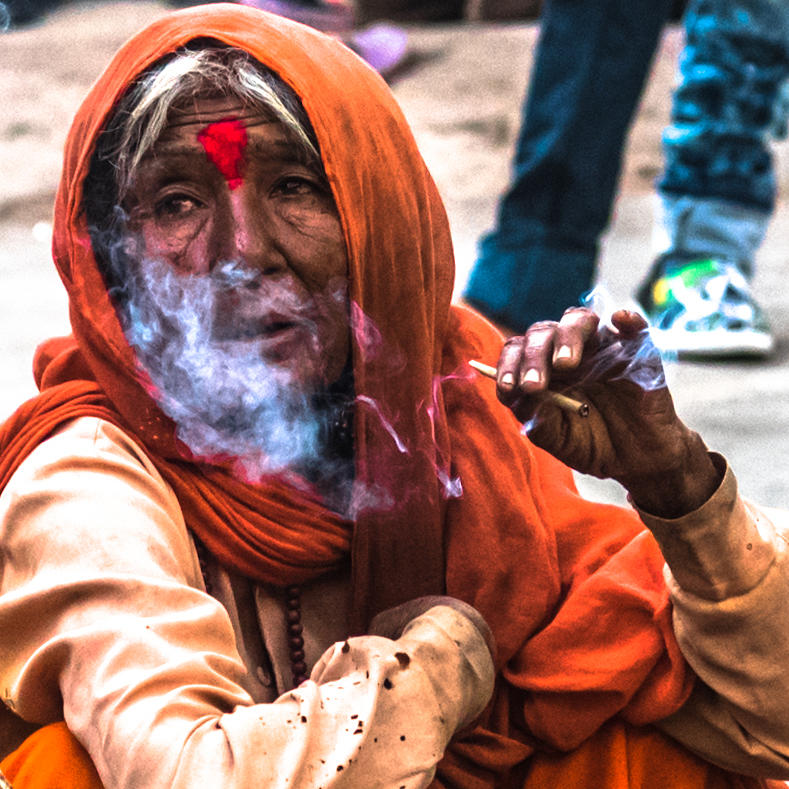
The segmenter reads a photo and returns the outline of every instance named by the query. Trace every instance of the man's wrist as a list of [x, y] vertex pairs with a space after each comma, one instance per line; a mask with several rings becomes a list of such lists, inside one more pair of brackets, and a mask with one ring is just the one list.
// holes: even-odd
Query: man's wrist
[[700, 439], [692, 443], [678, 465], [643, 477], [634, 477], [622, 481], [633, 503], [640, 509], [654, 516], [668, 519], [681, 517], [694, 511], [703, 505], [717, 490], [722, 480], [721, 474], [713, 462], [705, 445]]

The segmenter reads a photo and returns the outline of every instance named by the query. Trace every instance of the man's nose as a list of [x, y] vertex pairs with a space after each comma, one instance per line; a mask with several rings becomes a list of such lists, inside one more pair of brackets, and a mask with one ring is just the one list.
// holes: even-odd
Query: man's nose
[[286, 260], [278, 245], [271, 218], [267, 216], [265, 210], [248, 198], [241, 187], [231, 194], [231, 237], [232, 255], [264, 274], [278, 274], [286, 268]]

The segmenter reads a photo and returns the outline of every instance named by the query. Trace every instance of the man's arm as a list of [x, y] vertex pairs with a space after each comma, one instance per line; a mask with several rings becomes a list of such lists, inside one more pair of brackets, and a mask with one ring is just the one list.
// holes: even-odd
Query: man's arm
[[720, 456], [711, 456], [724, 472], [722, 483], [709, 500], [691, 514], [672, 520], [660, 519], [642, 511], [638, 513], [657, 539], [667, 563], [665, 574], [674, 606], [674, 630], [683, 653], [702, 681], [682, 709], [657, 725], [693, 750], [713, 762], [737, 772], [789, 778], [789, 673], [787, 667], [789, 640], [786, 613], [789, 596], [789, 565], [786, 536], [789, 532], [789, 512], [768, 512], [746, 503], [739, 497], [735, 478]]
[[[611, 326], [600, 328], [598, 317], [585, 308], [569, 309], [560, 321], [535, 323], [523, 337], [513, 338], [503, 347], [497, 370], [498, 396], [527, 427], [530, 440], [578, 471], [619, 481], [627, 490], [632, 503], [641, 508], [642, 521], [655, 533], [670, 569], [667, 577], [675, 608], [674, 627], [684, 655], [703, 682], [683, 709], [662, 724], [671, 734], [712, 761], [739, 771], [789, 777], [789, 684], [786, 666], [789, 653], [789, 630], [785, 613], [789, 598], [789, 576], [784, 538], [767, 516], [741, 502], [725, 462], [708, 453], [702, 439], [679, 420], [666, 384], [660, 356], [650, 340], [643, 317], [624, 310], [611, 315]], [[588, 417], [564, 414], [546, 397], [548, 388], [558, 389], [588, 404]]]
[[0, 595], [0, 629], [17, 637], [0, 652], [0, 685], [7, 701], [23, 719], [45, 722], [63, 719], [91, 755], [106, 787], [315, 786], [330, 780], [332, 786], [426, 787], [452, 734], [483, 709], [492, 691], [493, 665], [483, 636], [467, 617], [447, 606], [435, 606], [411, 622], [397, 640], [376, 636], [356, 638], [330, 648], [315, 668], [310, 681], [271, 704], [255, 704], [244, 688], [244, 670], [225, 608], [203, 591], [198, 561], [174, 496], [135, 444], [109, 424], [86, 418], [41, 445], [22, 465], [0, 498], [0, 543], [3, 547]]

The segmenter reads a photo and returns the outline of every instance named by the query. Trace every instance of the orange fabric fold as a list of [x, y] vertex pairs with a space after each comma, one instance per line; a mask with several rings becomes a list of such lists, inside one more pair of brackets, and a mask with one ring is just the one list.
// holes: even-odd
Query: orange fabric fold
[[701, 787], [705, 789], [755, 789], [764, 785], [762, 781], [752, 778], [733, 775], [684, 750], [667, 736], [649, 727], [636, 728], [619, 721], [607, 724], [570, 754], [539, 754], [532, 758], [525, 775], [516, 785], [525, 789], [556, 789], [560, 787], [604, 787], [608, 789], [684, 789], [688, 787]]
[[[609, 789], [745, 789], [784, 787], [782, 782], [763, 781], [729, 773], [687, 752], [668, 737], [651, 728], [635, 728], [619, 721], [607, 724], [571, 753], [537, 753], [519, 772], [508, 779], [506, 785], [510, 789], [549, 789], [590, 787]], [[47, 725], [31, 735], [19, 748], [0, 763], [0, 770], [15, 789], [103, 789], [103, 785], [88, 755], [63, 723]], [[488, 786], [486, 782], [469, 781], [467, 773], [446, 767], [443, 780], [433, 781], [432, 789], [472, 788]]]
[[63, 723], [57, 723], [42, 727], [27, 738], [21, 746], [0, 762], [0, 770], [14, 789], [103, 789], [103, 785], [89, 756]]
[[[255, 580], [295, 584], [351, 560], [353, 612], [348, 632], [363, 632], [374, 613], [420, 595], [446, 592], [473, 603], [489, 622], [499, 647], [499, 677], [494, 698], [478, 728], [452, 746], [438, 773], [445, 786], [504, 787], [511, 771], [527, 762], [537, 748], [574, 749], [617, 715], [637, 723], [653, 722], [681, 707], [695, 681], [674, 640], [660, 552], [632, 511], [585, 502], [575, 491], [571, 471], [528, 443], [513, 416], [497, 401], [492, 382], [474, 377], [466, 364], [469, 357], [495, 363], [502, 337], [473, 311], [450, 306], [454, 274], [450, 229], [441, 201], [395, 99], [377, 74], [340, 43], [300, 25], [237, 4], [216, 4], [168, 14], [128, 42], [114, 58], [79, 110], [68, 138], [55, 212], [53, 256], [69, 296], [73, 336], [42, 345], [35, 364], [42, 395], [21, 407], [0, 432], [0, 486], [24, 458], [60, 424], [81, 415], [99, 415], [118, 424], [140, 443], [177, 495], [188, 526], [223, 563]], [[194, 39], [208, 37], [243, 49], [276, 72], [298, 93], [313, 124], [348, 248], [355, 392], [377, 409], [357, 407], [354, 421], [356, 485], [379, 498], [350, 523], [324, 508], [316, 497], [279, 479], [252, 486], [234, 479], [225, 468], [192, 462], [177, 439], [175, 428], [149, 396], [150, 386], [125, 339], [93, 254], [81, 204], [82, 188], [96, 140], [115, 102], [143, 69]]]
[[[151, 452], [150, 456], [164, 478], [173, 489], [183, 509], [186, 523], [197, 536], [223, 563], [256, 580], [276, 585], [305, 582], [340, 566], [349, 552], [351, 527], [348, 521], [322, 506], [317, 496], [273, 478], [253, 486], [242, 483], [221, 467], [202, 466]], [[81, 416], [94, 416], [111, 421], [136, 436], [134, 431], [116, 410], [95, 381], [77, 377], [90, 375], [72, 339], [59, 338], [40, 347], [35, 366], [37, 377], [44, 388], [40, 396], [24, 404], [13, 414], [0, 431], [0, 490], [31, 450], [61, 424]]]
[[[538, 751], [509, 776], [496, 785], [504, 789], [690, 789], [767, 789], [785, 785], [733, 774], [707, 762], [683, 748], [670, 738], [652, 727], [635, 727], [617, 719], [606, 724], [580, 746], [569, 753]], [[481, 789], [490, 785], [484, 781], [468, 780], [467, 773], [459, 763], [447, 764], [442, 776], [431, 785], [431, 789]]]

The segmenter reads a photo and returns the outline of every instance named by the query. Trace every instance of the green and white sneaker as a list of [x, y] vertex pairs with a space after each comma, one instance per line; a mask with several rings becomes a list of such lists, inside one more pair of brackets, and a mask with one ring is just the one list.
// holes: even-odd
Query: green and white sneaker
[[653, 274], [639, 289], [637, 297], [651, 323], [653, 341], [662, 352], [680, 356], [701, 358], [740, 357], [764, 358], [773, 351], [774, 341], [764, 314], [751, 295], [748, 281], [738, 267], [730, 262], [710, 258], [674, 263], [657, 261]]

